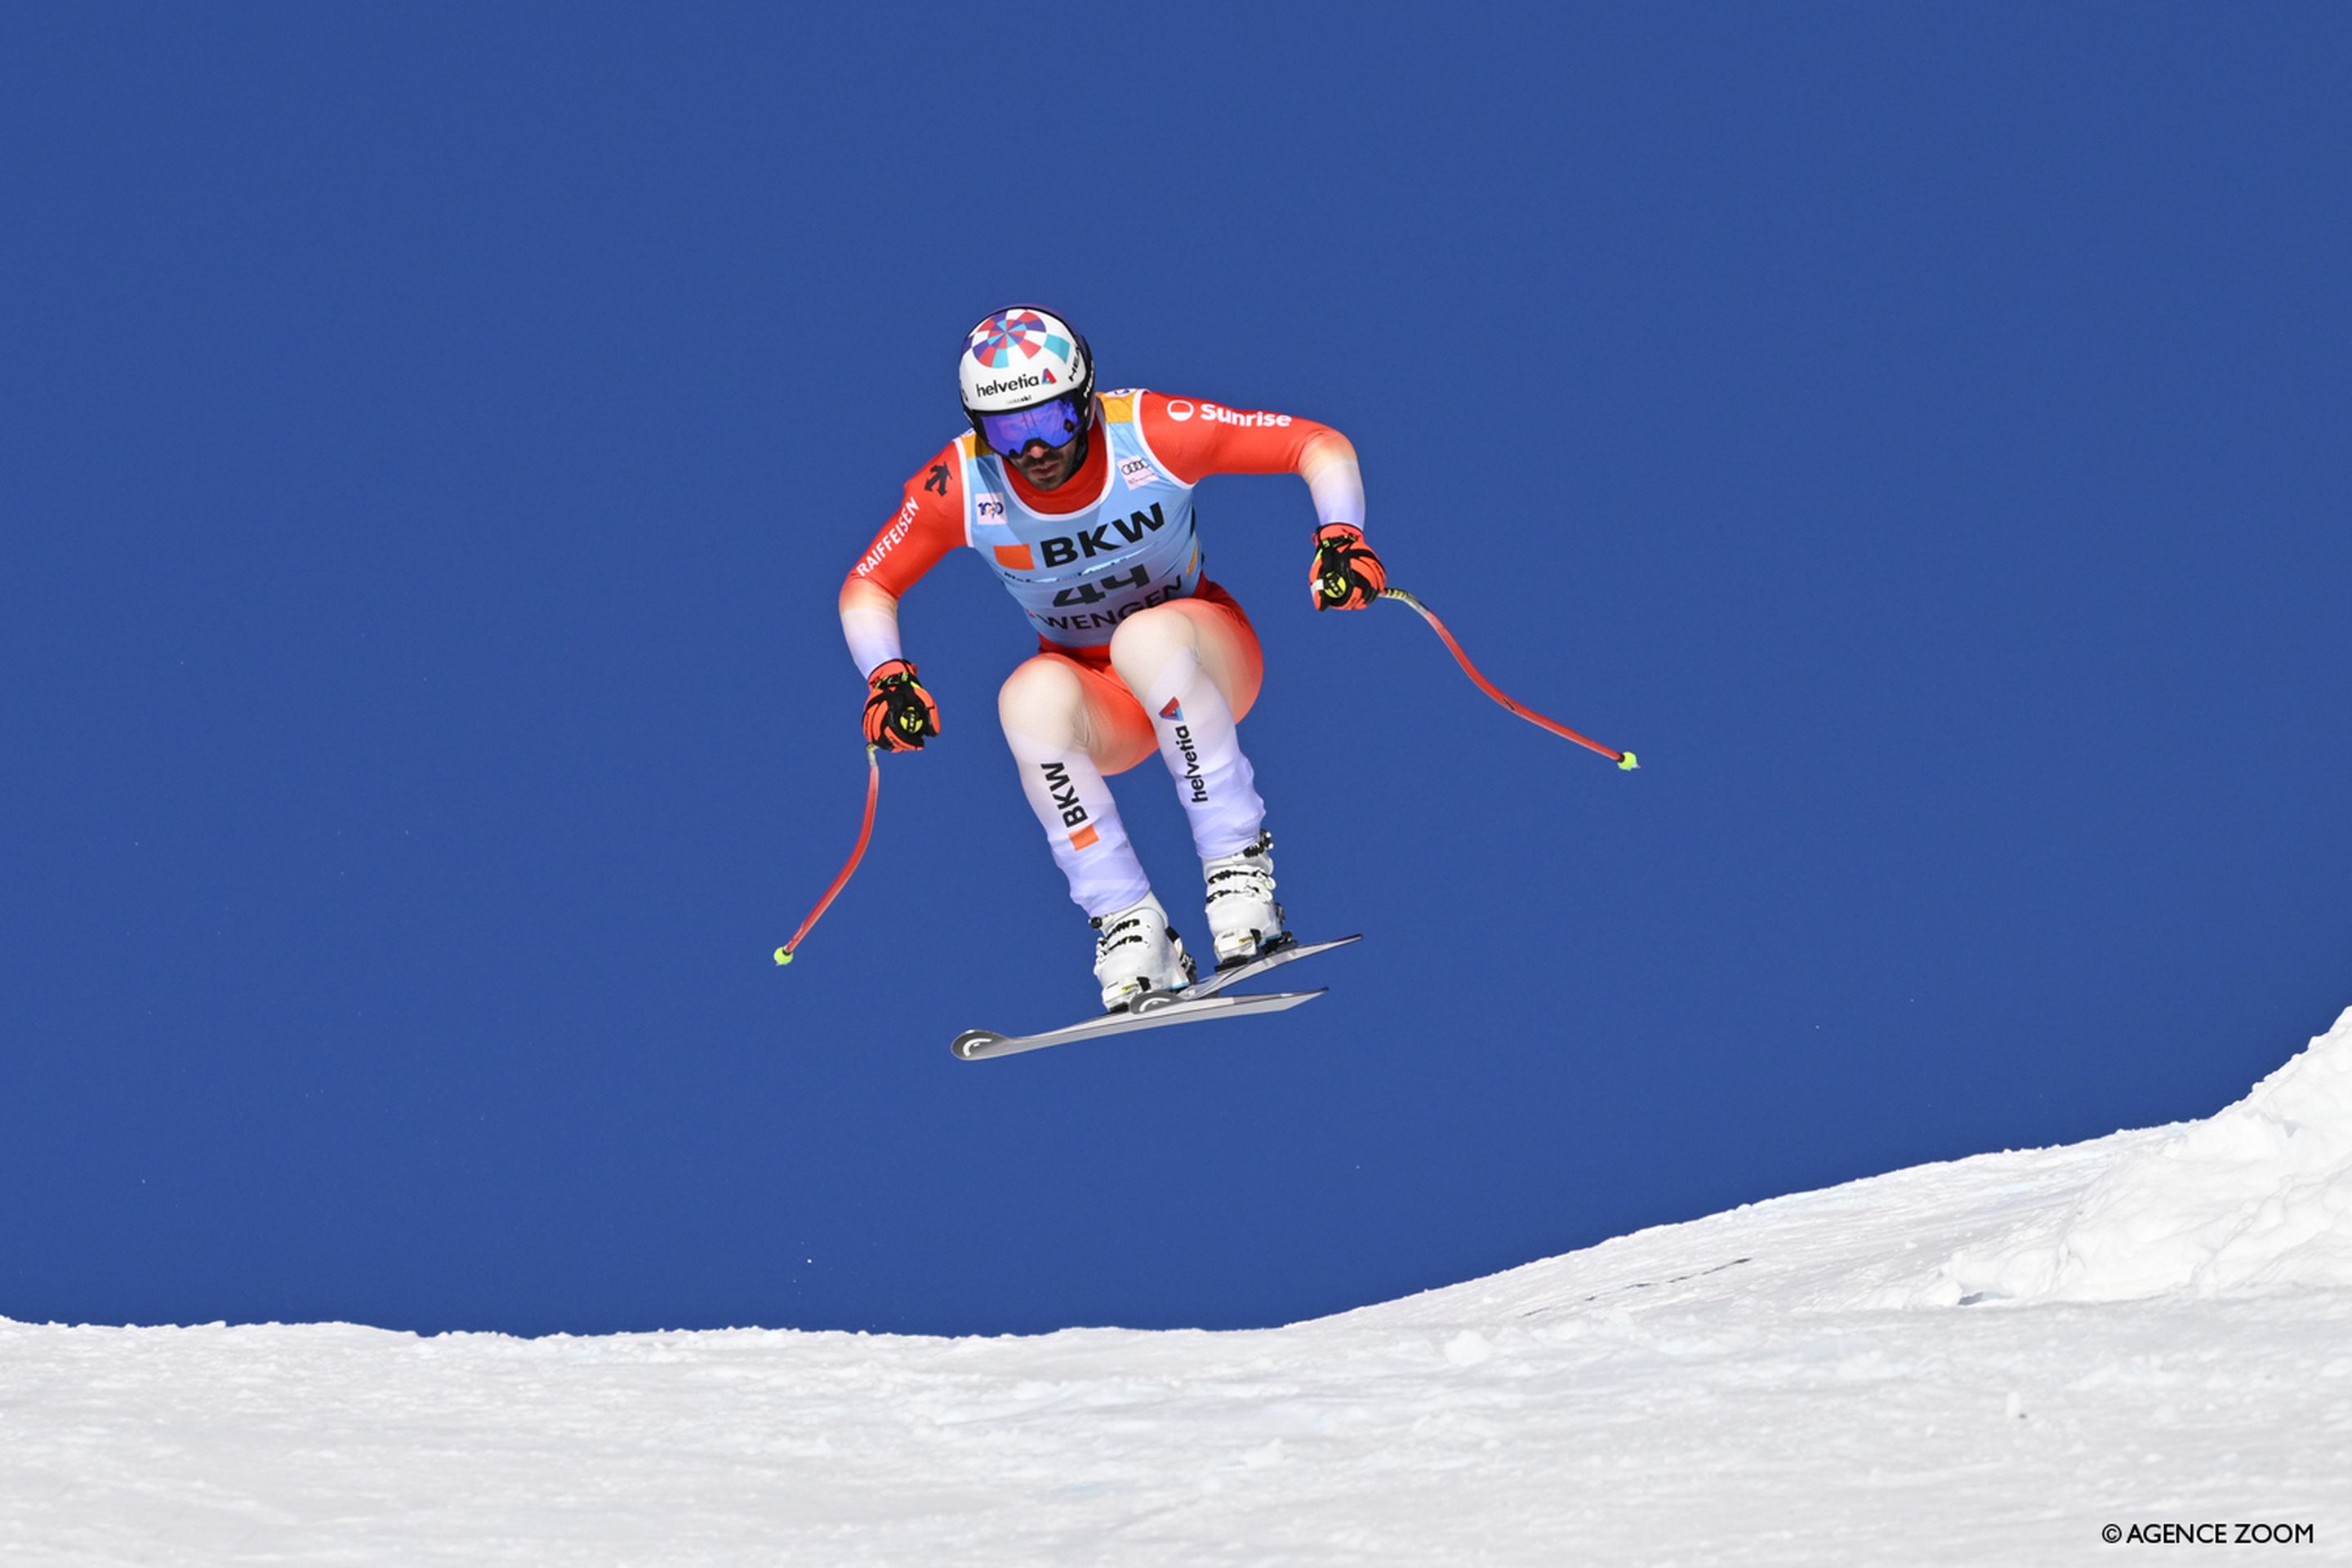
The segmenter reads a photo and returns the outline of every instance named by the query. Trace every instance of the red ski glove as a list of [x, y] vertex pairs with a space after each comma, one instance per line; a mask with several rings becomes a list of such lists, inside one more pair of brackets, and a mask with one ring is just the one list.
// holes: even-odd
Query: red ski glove
[[1331, 609], [1360, 609], [1373, 604], [1388, 585], [1384, 568], [1359, 529], [1345, 523], [1324, 524], [1316, 534], [1317, 552], [1309, 578], [1318, 611]]
[[940, 734], [939, 713], [933, 698], [916, 678], [916, 667], [902, 658], [885, 662], [869, 675], [870, 694], [864, 710], [864, 729], [867, 742], [892, 751], [919, 750], [926, 737]]

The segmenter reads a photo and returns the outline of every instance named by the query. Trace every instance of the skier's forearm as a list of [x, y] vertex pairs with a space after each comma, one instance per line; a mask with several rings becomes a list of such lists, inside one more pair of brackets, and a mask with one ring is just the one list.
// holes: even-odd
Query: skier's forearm
[[869, 579], [854, 575], [844, 584], [839, 599], [839, 613], [845, 637], [861, 676], [867, 676], [882, 665], [903, 658], [898, 618], [898, 597]]
[[1365, 518], [1365, 502], [1357, 455], [1350, 442], [1337, 430], [1323, 426], [1301, 447], [1295, 468], [1308, 484], [1320, 527], [1340, 522], [1360, 531]]

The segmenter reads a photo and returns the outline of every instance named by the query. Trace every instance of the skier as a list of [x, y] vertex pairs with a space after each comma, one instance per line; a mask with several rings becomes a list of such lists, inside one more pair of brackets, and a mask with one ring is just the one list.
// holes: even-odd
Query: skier
[[1040, 651], [1016, 668], [1000, 689], [999, 717], [1027, 797], [1076, 901], [1097, 931], [1095, 971], [1108, 1013], [1190, 984], [1198, 973], [1135, 855], [1105, 779], [1158, 752], [1172, 775], [1204, 868], [1207, 916], [1218, 967], [1240, 965], [1290, 941], [1276, 891], [1265, 808], [1235, 728], [1257, 698], [1264, 665], [1259, 641], [1240, 604], [1203, 574], [1192, 491], [1209, 474], [1296, 472], [1307, 480], [1318, 520], [1310, 584], [1318, 610], [1365, 608], [1385, 588], [1385, 571], [1363, 537], [1364, 502], [1355, 449], [1338, 430], [1306, 418], [1133, 389], [1097, 394], [1090, 348], [1063, 319], [1033, 305], [993, 311], [970, 331], [959, 361], [961, 399], [971, 426], [906, 481], [902, 504], [848, 574], [838, 601], [845, 637], [867, 685], [866, 739], [889, 751], [917, 750], [940, 731], [939, 709], [900, 647], [898, 598], [953, 547], [969, 544], [990, 564], [1038, 632]]

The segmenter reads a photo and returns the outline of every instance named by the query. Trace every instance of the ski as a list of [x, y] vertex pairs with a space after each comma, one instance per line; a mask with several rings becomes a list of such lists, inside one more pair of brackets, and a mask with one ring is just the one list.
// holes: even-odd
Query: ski
[[960, 1059], [977, 1060], [1016, 1054], [1105, 1036], [1246, 1013], [1284, 1011], [1324, 994], [1326, 988], [1299, 992], [1224, 994], [1230, 986], [1281, 965], [1359, 941], [1359, 934], [1316, 943], [1291, 943], [1242, 965], [1217, 973], [1181, 991], [1148, 995], [1131, 1011], [1108, 1014], [1063, 1028], [1030, 1036], [1010, 1036], [989, 1029], [970, 1029], [956, 1037], [950, 1048]]
[[1291, 942], [1244, 963], [1219, 971], [1178, 993], [1167, 994], [1167, 1001], [1157, 995], [1146, 996], [1140, 1005], [1145, 1010], [1211, 995], [1283, 964], [1361, 941], [1360, 933], [1314, 943]]
[[950, 1050], [962, 1060], [977, 1060], [1012, 1055], [1119, 1033], [1199, 1021], [1206, 1017], [1235, 1016], [1246, 1012], [1278, 1012], [1323, 995], [1321, 988], [1313, 991], [1246, 994], [1213, 994], [1187, 1001], [1174, 1001], [1146, 1011], [1112, 1013], [1055, 1031], [1023, 1037], [1012, 1037], [986, 1029], [970, 1029], [955, 1037]]

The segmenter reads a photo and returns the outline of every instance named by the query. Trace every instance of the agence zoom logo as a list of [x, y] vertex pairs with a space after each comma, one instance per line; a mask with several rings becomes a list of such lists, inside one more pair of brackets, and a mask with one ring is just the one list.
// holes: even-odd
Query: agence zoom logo
[[2163, 1521], [2157, 1522], [2132, 1522], [2128, 1527], [2110, 1521], [2101, 1530], [2101, 1539], [2108, 1544], [2228, 1544], [2243, 1543], [2315, 1544], [2315, 1527], [2311, 1523]]
[[1171, 421], [1181, 422], [1189, 421], [1197, 416], [1204, 421], [1241, 426], [1286, 427], [1294, 423], [1292, 416], [1263, 412], [1239, 412], [1205, 401], [1196, 405], [1188, 400], [1170, 399], [1166, 406], [1166, 415]]

